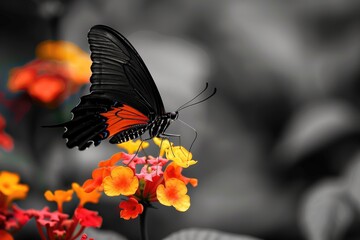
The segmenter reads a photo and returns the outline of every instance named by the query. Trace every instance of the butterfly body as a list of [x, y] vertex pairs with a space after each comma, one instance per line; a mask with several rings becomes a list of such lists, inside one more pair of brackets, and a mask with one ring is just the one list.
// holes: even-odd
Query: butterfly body
[[166, 135], [165, 132], [171, 123], [177, 119], [178, 119], [178, 112], [169, 112], [165, 114], [164, 115], [158, 116], [149, 124], [149, 132], [150, 138], [157, 137], [162, 137]]

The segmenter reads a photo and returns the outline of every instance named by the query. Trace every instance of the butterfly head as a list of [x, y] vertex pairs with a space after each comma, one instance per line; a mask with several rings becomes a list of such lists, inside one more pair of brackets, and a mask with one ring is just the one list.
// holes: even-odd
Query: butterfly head
[[168, 114], [168, 118], [174, 121], [178, 119], [179, 115], [179, 112], [177, 111], [173, 112], [169, 112]]

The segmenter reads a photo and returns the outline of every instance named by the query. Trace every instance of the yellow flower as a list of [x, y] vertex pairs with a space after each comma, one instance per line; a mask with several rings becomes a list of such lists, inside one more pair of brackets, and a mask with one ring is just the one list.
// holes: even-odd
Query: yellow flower
[[118, 196], [120, 195], [129, 196], [135, 193], [137, 190], [139, 186], [139, 181], [138, 179], [131, 168], [122, 166], [119, 166], [114, 168], [111, 172], [110, 176], [105, 177], [103, 181], [104, 187], [104, 193], [108, 196]]
[[158, 146], [159, 146], [160, 150], [159, 156], [162, 157], [167, 149], [171, 148], [174, 144], [167, 139], [162, 138], [158, 138], [157, 137], [153, 138], [154, 143]]
[[197, 163], [197, 161], [192, 159], [192, 153], [185, 149], [184, 147], [180, 146], [176, 146], [166, 149], [166, 158], [173, 161], [179, 166], [185, 168], [186, 168]]
[[98, 191], [96, 189], [91, 192], [87, 193], [84, 189], [85, 188], [81, 187], [78, 183], [72, 183], [72, 188], [75, 192], [77, 196], [80, 200], [79, 206], [83, 207], [87, 202], [96, 203], [98, 203], [101, 195], [102, 194]]
[[62, 212], [63, 207], [62, 209], [63, 202], [67, 202], [71, 201], [73, 193], [73, 190], [66, 190], [68, 191], [61, 190], [57, 190], [53, 193], [49, 190], [47, 190], [44, 195], [47, 201], [53, 201], [57, 203], [59, 212]]
[[[144, 149], [148, 147], [149, 145], [149, 143], [145, 141], [143, 141], [139, 139], [135, 140], [137, 141], [130, 140], [126, 142], [118, 144], [116, 145], [119, 147], [125, 149], [128, 153], [129, 154], [133, 154], [137, 152], [139, 150]], [[140, 148], [141, 145], [141, 149]]]
[[190, 205], [190, 199], [189, 195], [186, 194], [187, 190], [186, 186], [184, 182], [180, 180], [175, 178], [172, 178], [165, 181], [165, 187], [162, 183], [158, 186], [156, 191], [157, 197], [160, 203], [166, 206], [174, 206], [176, 210], [183, 212], [189, 209]]
[[0, 191], [6, 198], [5, 203], [6, 201], [6, 205], [9, 205], [13, 200], [18, 199], [24, 199], [26, 196], [29, 189], [28, 185], [23, 184], [19, 184], [20, 178], [18, 174], [13, 173], [5, 171], [1, 171], [3, 172], [0, 172]]

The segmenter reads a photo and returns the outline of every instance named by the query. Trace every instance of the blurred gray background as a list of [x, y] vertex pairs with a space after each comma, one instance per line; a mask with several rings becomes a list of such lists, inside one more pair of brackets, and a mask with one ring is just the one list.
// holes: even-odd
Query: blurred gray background
[[[186, 176], [199, 178], [199, 187], [190, 190], [192, 207], [185, 213], [180, 213], [171, 208], [159, 205], [158, 209], [149, 211], [149, 239], [160, 239], [180, 229], [192, 227], [210, 228], [237, 234], [249, 235], [268, 240], [300, 240], [359, 239], [360, 173], [360, 129], [359, 125], [360, 85], [360, 1], [342, 0], [267, 1], [161, 0], [146, 1], [122, 0], [13, 0], [0, 2], [0, 53], [1, 101], [20, 99], [22, 95], [10, 93], [6, 86], [10, 69], [33, 60], [36, 45], [43, 40], [54, 38], [72, 41], [88, 52], [87, 33], [91, 26], [98, 24], [109, 25], [125, 35], [138, 51], [148, 67], [160, 91], [167, 111], [172, 111], [198, 93], [209, 82], [211, 88], [216, 87], [219, 91], [211, 100], [180, 112], [180, 118], [198, 130], [199, 136], [193, 148], [194, 159], [199, 160], [198, 164], [184, 172]], [[15, 118], [24, 107], [21, 103], [11, 105], [1, 104], [1, 112], [7, 119], [7, 132], [14, 137], [15, 147], [11, 153], [0, 153], [0, 170], [17, 171], [24, 182], [31, 186], [28, 199], [17, 203], [23, 208], [41, 208], [49, 203], [44, 201], [43, 192], [48, 189], [68, 189], [74, 181], [81, 183], [90, 176], [98, 161], [106, 159], [121, 149], [104, 141], [101, 145], [81, 152], [66, 148], [61, 129], [48, 129], [39, 127], [71, 119], [70, 111], [79, 101], [79, 97], [89, 91], [86, 85], [79, 93], [69, 98], [58, 109], [49, 109], [33, 104], [23, 117]], [[92, 206], [104, 217], [103, 229], [115, 231], [129, 239], [139, 239], [138, 222], [120, 220], [118, 207], [119, 199], [102, 196], [100, 204]], [[182, 134], [182, 143], [188, 148], [194, 135], [194, 131], [176, 122], [168, 131]], [[37, 239], [34, 224], [29, 223], [16, 239]]]

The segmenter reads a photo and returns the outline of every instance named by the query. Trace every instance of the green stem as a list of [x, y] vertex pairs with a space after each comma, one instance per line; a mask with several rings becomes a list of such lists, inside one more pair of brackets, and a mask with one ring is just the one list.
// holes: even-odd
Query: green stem
[[70, 239], [72, 240], [76, 240], [82, 233], [85, 229], [86, 228], [82, 226], [80, 230], [79, 230], [77, 234], [74, 234], [76, 235], [72, 238]]
[[148, 240], [147, 228], [146, 219], [147, 207], [148, 206], [144, 205], [144, 209], [142, 214], [140, 214], [140, 228], [141, 236], [141, 240]]
[[43, 232], [41, 225], [38, 223], [36, 223], [36, 226], [38, 230], [39, 234], [41, 238], [41, 240], [46, 240], [46, 238]]

